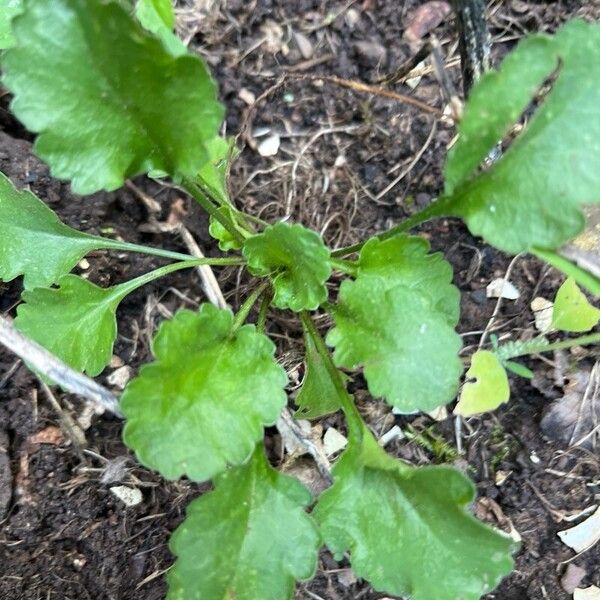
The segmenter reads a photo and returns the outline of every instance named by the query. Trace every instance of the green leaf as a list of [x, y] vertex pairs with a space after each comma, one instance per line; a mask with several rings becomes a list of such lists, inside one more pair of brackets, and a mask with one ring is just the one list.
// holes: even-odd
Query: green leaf
[[329, 251], [318, 234], [298, 224], [291, 225], [287, 223], [281, 222], [266, 228], [263, 232], [248, 239], [244, 244], [243, 253], [248, 262], [248, 267], [252, 274], [260, 276], [272, 276], [275, 291], [273, 305], [280, 308], [289, 308], [294, 311], [314, 310], [327, 299], [327, 289], [325, 285], [331, 274], [330, 255]]
[[338, 559], [348, 551], [353, 570], [357, 576], [368, 580], [376, 590], [417, 600], [476, 600], [494, 588], [503, 576], [509, 573], [512, 567], [510, 539], [479, 522], [464, 510], [474, 499], [474, 485], [457, 470], [446, 467], [411, 468], [387, 456], [370, 434], [364, 432], [364, 441], [352, 442], [333, 470], [334, 485], [322, 494], [312, 515], [320, 525], [324, 541]]
[[175, 17], [171, 0], [138, 0], [135, 7], [135, 16], [144, 28], [157, 36], [163, 43], [166, 49], [174, 56], [181, 56], [187, 54], [187, 48], [179, 38], [172, 32], [175, 24]]
[[[459, 401], [454, 412], [465, 417], [493, 410], [510, 399], [510, 388], [506, 372], [496, 355], [492, 352], [484, 350], [479, 350], [472, 356], [470, 369], [466, 373], [466, 382], [463, 387]], [[476, 381], [468, 381], [472, 378]]]
[[[600, 160], [600, 85], [600, 25], [574, 20], [562, 28], [555, 36], [537, 35], [525, 40], [505, 59], [500, 70], [484, 75], [472, 91], [460, 128], [461, 139], [449, 157], [446, 169], [446, 192], [453, 195], [440, 201], [445, 214], [462, 217], [473, 234], [480, 235], [496, 247], [507, 252], [516, 253], [535, 247], [555, 248], [576, 235], [585, 225], [580, 205], [599, 201], [600, 171], [597, 167]], [[516, 121], [531, 99], [535, 91], [557, 67], [558, 76], [547, 96], [525, 128], [500, 159], [484, 172], [477, 174], [476, 166]]]
[[197, 313], [181, 309], [172, 320], [162, 324], [153, 342], [154, 362], [142, 368], [138, 377], [130, 381], [121, 399], [122, 410], [127, 420], [124, 431], [125, 443], [134, 449], [141, 463], [160, 472], [165, 478], [174, 479], [186, 474], [191, 480], [204, 481], [223, 471], [229, 465], [240, 465], [250, 456], [256, 443], [263, 435], [263, 426], [274, 424], [286, 401], [285, 387], [287, 378], [284, 371], [273, 359], [275, 347], [265, 335], [258, 333], [253, 325], [245, 325], [234, 331], [232, 312], [204, 304]]
[[318, 531], [312, 520], [303, 510], [310, 501], [310, 493], [295, 479], [279, 473], [268, 464], [260, 444], [247, 464], [230, 470], [218, 477], [215, 483], [215, 490], [193, 501], [187, 509], [187, 517], [174, 533], [170, 542], [170, 549], [178, 558], [168, 575], [169, 599], [202, 600], [286, 600], [292, 597], [295, 579], [307, 580], [314, 574], [320, 540]]
[[504, 361], [503, 365], [507, 370], [521, 377], [528, 379], [533, 379], [534, 373], [528, 368], [524, 365], [520, 363], [513, 361]]
[[457, 355], [462, 341], [448, 322], [448, 313], [439, 311], [426, 294], [407, 286], [398, 285], [390, 289], [382, 278], [360, 276], [355, 282], [347, 280], [341, 284], [338, 304], [333, 309], [336, 326], [327, 336], [327, 343], [335, 347], [334, 360], [337, 366], [352, 369], [362, 365], [369, 390], [374, 396], [382, 396], [402, 412], [430, 411], [454, 398], [463, 364]]
[[15, 324], [18, 329], [36, 341], [76, 370], [87, 372], [91, 376], [97, 376], [111, 360], [113, 346], [117, 334], [116, 309], [123, 296], [119, 286], [103, 289], [82, 278], [72, 275], [66, 275], [59, 280], [59, 288], [37, 288], [23, 293], [22, 297], [25, 303], [18, 306]]
[[[339, 395], [328, 371], [310, 335], [305, 335], [306, 371], [302, 385], [295, 399], [295, 403], [298, 407], [294, 417], [301, 419], [316, 419], [339, 410], [341, 406]], [[345, 376], [341, 373], [342, 378], [346, 380]]]
[[11, 22], [14, 17], [22, 11], [22, 0], [0, 0], [0, 50], [8, 48], [14, 44], [14, 37], [12, 33], [12, 27]]
[[358, 275], [361, 279], [374, 278], [384, 281], [388, 289], [400, 284], [419, 291], [429, 296], [436, 311], [446, 314], [450, 325], [454, 326], [458, 323], [460, 308], [460, 292], [455, 286], [451, 285], [453, 273], [452, 268], [441, 253], [428, 254], [429, 246], [427, 241], [417, 236], [400, 235], [385, 241], [373, 238], [366, 243], [360, 254]]
[[[213, 218], [211, 214], [209, 221], [209, 232], [212, 237], [217, 240], [219, 248], [224, 252], [240, 249], [242, 246], [238, 239], [233, 236], [230, 231], [225, 228], [218, 220]], [[216, 209], [221, 213], [234, 222], [235, 222], [235, 214], [232, 208], [228, 206], [224, 206]]]
[[74, 192], [87, 194], [103, 189], [112, 190], [121, 186], [126, 178], [153, 170], [194, 177], [209, 157], [205, 142], [215, 137], [223, 115], [223, 109], [216, 99], [216, 87], [202, 61], [191, 55], [175, 57], [166, 50], [161, 42], [143, 29], [119, 3], [99, 0], [24, 0], [25, 12], [12, 23], [17, 44], [3, 54], [4, 85], [14, 93], [12, 110], [28, 129], [39, 134], [34, 147], [37, 154], [49, 164], [55, 178], [71, 179]]
[[585, 332], [591, 330], [600, 320], [600, 310], [589, 303], [585, 295], [579, 288], [573, 278], [569, 277], [565, 281], [560, 288], [557, 293], [554, 303], [552, 318], [553, 325], [560, 330], [570, 332]]
[[206, 145], [209, 155], [209, 160], [199, 171], [198, 176], [204, 187], [207, 187], [218, 200], [224, 204], [231, 204], [227, 185], [228, 167], [231, 161], [237, 156], [238, 152], [233, 138], [229, 139], [217, 136], [207, 142]]
[[67, 274], [79, 261], [83, 256], [93, 250], [111, 247], [111, 241], [82, 233], [63, 224], [47, 206], [28, 190], [18, 191], [6, 176], [0, 173], [0, 280], [9, 281], [20, 275], [24, 275], [24, 284], [26, 288], [41, 287], [54, 283], [63, 275]]

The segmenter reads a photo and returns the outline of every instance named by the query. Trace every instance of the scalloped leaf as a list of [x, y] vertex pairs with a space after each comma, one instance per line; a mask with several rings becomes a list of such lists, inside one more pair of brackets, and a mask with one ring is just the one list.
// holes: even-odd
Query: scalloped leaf
[[108, 248], [114, 245], [112, 241], [83, 233], [69, 227], [61, 222], [53, 211], [28, 190], [18, 191], [4, 174], [0, 173], [0, 280], [9, 281], [20, 275], [24, 275], [24, 287], [29, 288], [47, 286], [58, 281], [60, 277], [70, 272], [83, 256], [96, 249]]
[[[214, 219], [211, 214], [209, 221], [209, 234], [218, 241], [219, 248], [224, 252], [240, 249], [242, 245], [218, 220]], [[223, 206], [217, 209], [218, 211], [235, 222], [235, 214], [232, 208], [228, 206]]]
[[[345, 280], [341, 285], [338, 303], [333, 310], [336, 326], [327, 335], [327, 343], [335, 347], [334, 361], [338, 367], [354, 369], [362, 364], [369, 391], [375, 396], [382, 396], [391, 404], [403, 412], [429, 411], [453, 399], [463, 367], [458, 355], [462, 340], [448, 323], [448, 314], [437, 309], [428, 295], [402, 284], [389, 289], [383, 278], [359, 276], [356, 281]], [[431, 287], [428, 293], [435, 295]]]
[[430, 245], [427, 241], [417, 236], [400, 235], [384, 241], [374, 237], [366, 243], [360, 254], [358, 275], [360, 279], [373, 277], [385, 282], [388, 289], [400, 284], [429, 295], [435, 310], [446, 314], [450, 325], [455, 326], [458, 322], [460, 310], [460, 292], [452, 283], [453, 272], [451, 266], [440, 253], [429, 254]]
[[294, 478], [279, 473], [268, 464], [261, 443], [248, 463], [230, 470], [216, 478], [214, 490], [193, 501], [188, 507], [186, 518], [171, 537], [170, 547], [177, 560], [168, 575], [169, 599], [204, 600], [234, 598], [238, 600], [286, 600], [291, 599], [295, 580], [306, 580], [312, 578], [316, 567], [320, 536], [314, 523], [304, 510], [310, 501], [310, 493]]
[[0, 0], [0, 50], [8, 48], [14, 44], [14, 37], [12, 33], [12, 27], [11, 22], [14, 17], [22, 11], [22, 0]]
[[181, 56], [187, 54], [187, 48], [179, 38], [172, 32], [175, 25], [175, 16], [171, 0], [138, 0], [135, 6], [135, 16], [143, 27], [160, 38], [168, 51], [175, 56]]
[[18, 306], [15, 326], [75, 369], [87, 372], [91, 377], [100, 374], [111, 359], [113, 346], [117, 333], [116, 309], [123, 297], [122, 289], [118, 286], [103, 289], [78, 276], [66, 275], [60, 279], [57, 288], [37, 288], [23, 293], [22, 298], [25, 303]]
[[233, 314], [228, 310], [220, 310], [209, 304], [203, 304], [198, 312], [180, 310], [172, 320], [162, 324], [153, 342], [154, 362], [142, 368], [138, 377], [129, 382], [121, 398], [121, 408], [127, 420], [124, 430], [124, 440], [136, 453], [141, 463], [158, 471], [167, 479], [176, 479], [184, 475], [195, 481], [207, 480], [225, 470], [228, 465], [238, 465], [246, 461], [263, 435], [263, 427], [274, 424], [286, 401], [285, 387], [287, 380], [285, 372], [274, 360], [274, 345], [265, 335], [258, 333], [253, 325], [244, 325], [237, 330], [233, 330]]
[[471, 365], [466, 374], [466, 382], [463, 387], [459, 401], [453, 413], [466, 417], [493, 410], [502, 404], [508, 402], [510, 395], [510, 390], [508, 378], [505, 369], [496, 355], [492, 352], [484, 350], [479, 350], [472, 356]]
[[493, 589], [512, 568], [511, 551], [514, 545], [508, 537], [482, 524], [465, 510], [475, 497], [475, 489], [471, 482], [457, 470], [447, 467], [409, 467], [386, 455], [369, 433], [364, 431], [362, 441], [353, 441], [334, 468], [334, 485], [322, 494], [312, 514], [320, 526], [325, 543], [339, 560], [348, 551], [353, 570], [357, 576], [366, 579], [377, 590], [417, 600], [476, 600]]
[[263, 232], [248, 239], [244, 244], [243, 253], [248, 262], [248, 267], [252, 274], [259, 276], [272, 276], [275, 292], [272, 304], [280, 308], [289, 308], [294, 311], [314, 310], [327, 299], [327, 290], [325, 283], [331, 275], [330, 252], [317, 233], [298, 224], [291, 225], [287, 223], [281, 222], [266, 228]]
[[[584, 219], [579, 206], [599, 202], [600, 172], [598, 165], [600, 158], [600, 85], [600, 25], [576, 20], [563, 26], [555, 36], [537, 35], [523, 41], [504, 61], [499, 71], [485, 74], [473, 89], [460, 126], [461, 139], [449, 156], [446, 168], [446, 192], [453, 196], [442, 199], [439, 212], [464, 218], [472, 234], [479, 235], [499, 249], [515, 254], [534, 247], [555, 248], [572, 238], [583, 228]], [[501, 158], [485, 171], [478, 173], [477, 166], [492, 148], [517, 121], [536, 91], [558, 67], [558, 75], [551, 90], [524, 129]]]
[[585, 332], [590, 330], [597, 325], [600, 320], [600, 310], [591, 304], [587, 299], [585, 295], [580, 289], [574, 279], [568, 277], [558, 290], [554, 303], [552, 317], [552, 323], [558, 330], [569, 332]]
[[193, 55], [174, 57], [156, 37], [146, 31], [119, 3], [99, 0], [25, 0], [23, 13], [12, 22], [16, 44], [4, 53], [2, 60], [3, 82], [13, 93], [12, 111], [30, 130], [39, 134], [34, 147], [37, 154], [49, 164], [54, 177], [72, 180], [73, 191], [89, 194], [102, 189], [113, 190], [119, 188], [126, 178], [149, 171], [159, 171], [193, 177], [209, 158], [205, 143], [215, 137], [223, 115], [223, 109], [216, 99], [216, 87], [202, 61]]

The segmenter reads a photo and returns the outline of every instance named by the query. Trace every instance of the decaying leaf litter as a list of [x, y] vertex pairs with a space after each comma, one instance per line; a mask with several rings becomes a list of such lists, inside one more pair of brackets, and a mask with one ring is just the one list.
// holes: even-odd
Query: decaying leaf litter
[[[287, 30], [296, 26], [314, 46], [313, 58], [332, 45], [334, 58], [307, 68], [372, 82], [384, 71], [378, 46], [386, 48], [385, 66], [399, 64], [402, 52], [402, 25], [414, 7], [408, 4], [399, 17], [397, 8], [380, 2], [366, 10], [358, 4], [332, 7], [333, 22], [326, 25], [328, 14], [310, 14], [312, 7], [258, 6], [252, 13], [246, 6], [202, 15], [197, 6], [180, 11], [180, 22], [191, 38], [194, 28], [205, 28], [201, 50], [213, 60], [230, 113], [229, 127], [235, 133], [243, 123], [249, 147], [233, 167], [234, 196], [272, 218], [291, 214], [318, 229], [329, 239], [344, 244], [384, 226], [407, 209], [426, 203], [439, 189], [441, 158], [452, 136], [452, 127], [440, 125], [427, 146], [432, 122], [407, 107], [329, 87], [290, 82], [269, 94], [256, 109], [240, 117], [241, 101], [236, 97], [241, 80], [256, 97], [275, 83], [278, 63], [297, 65], [293, 34], [290, 42]], [[545, 402], [519, 381], [512, 397], [521, 401], [494, 418], [475, 419], [464, 443], [471, 464], [475, 465], [482, 495], [498, 499], [503, 510], [510, 513], [531, 552], [522, 554], [519, 574], [498, 597], [562, 597], [555, 570], [540, 572], [536, 552], [566, 560], [572, 555], [553, 538], [564, 526], [548, 524], [549, 505], [560, 514], [573, 514], [588, 507], [594, 493], [587, 483], [597, 481], [597, 465], [589, 455], [544, 443], [539, 437], [536, 418]], [[83, 513], [65, 527], [62, 538], [44, 540], [40, 527], [36, 530], [43, 547], [62, 550], [56, 565], [77, 594], [82, 584], [92, 595], [103, 586], [88, 566], [106, 558], [107, 525], [114, 521], [115, 542], [134, 535], [140, 544], [128, 558], [140, 575], [135, 583], [120, 580], [114, 593], [162, 595], [153, 576], [169, 565], [159, 524], [176, 520], [186, 483], [158, 485], [151, 475], [130, 465], [121, 477], [143, 490], [148, 502], [132, 515], [107, 499], [97, 482], [100, 471], [80, 471], [74, 478], [70, 468], [76, 463], [69, 449], [39, 457], [39, 483], [55, 466], [63, 487], [58, 486], [54, 521], [60, 522], [66, 494], [86, 499], [88, 508], [95, 498], [104, 498], [95, 521], [93, 542], [81, 548], [81, 531], [94, 524]], [[435, 246], [453, 246], [452, 260], [460, 287], [466, 295], [461, 331], [467, 333], [482, 326], [492, 313], [493, 303], [485, 300], [485, 285], [506, 273], [506, 260], [448, 222], [424, 230]], [[162, 297], [141, 295], [122, 308], [131, 318], [131, 331], [118, 343], [116, 355], [144, 360], [148, 341], [159, 315], [171, 313], [181, 305], [197, 302], [202, 294], [184, 277], [173, 279], [174, 289]], [[401, 419], [365, 397], [362, 407], [374, 428], [384, 434], [394, 422], [410, 426], [420, 434], [411, 443], [393, 442], [397, 454], [417, 464], [438, 461], [440, 440], [454, 444], [451, 422], [442, 422], [425, 435], [432, 422], [427, 418]], [[530, 329], [534, 318], [527, 308], [531, 290], [552, 299], [559, 282], [552, 273], [541, 274], [537, 262], [525, 257], [516, 262], [513, 279], [525, 297], [521, 303], [505, 304], [497, 322], [501, 333]], [[65, 201], [55, 205], [80, 226], [81, 210], [90, 212], [90, 227], [112, 225], [126, 232], [147, 220], [144, 210], [132, 197], [122, 193], [112, 197], [102, 194], [100, 207], [77, 207], [70, 216]], [[538, 29], [545, 21], [552, 29], [565, 15], [551, 7], [530, 7], [519, 1], [504, 11], [502, 6], [490, 6], [495, 33], [508, 44], [529, 28]], [[337, 579], [337, 565], [324, 555], [320, 579], [298, 597], [378, 597], [356, 583], [345, 589]], [[35, 407], [45, 419], [54, 419], [40, 399], [39, 407], [31, 396], [34, 385], [21, 368], [9, 390], [18, 406], [10, 422], [25, 425]], [[94, 421], [90, 444], [102, 456], [120, 455], [115, 424]], [[270, 159], [252, 151], [252, 139], [260, 139], [261, 127], [282, 140], [276, 153]], [[93, 282], [118, 282], [118, 274], [106, 272], [101, 256], [92, 258], [87, 269]], [[541, 388], [546, 396], [561, 390], [559, 369], [534, 364], [553, 383]], [[436, 80], [425, 75], [415, 90], [435, 104], [439, 93]], [[387, 196], [376, 198], [395, 173], [403, 172], [421, 150], [422, 157]], [[302, 376], [293, 340], [281, 339], [282, 347], [289, 349], [285, 368]], [[12, 555], [22, 547], [38, 562], [46, 557], [29, 549], [35, 537], [23, 543], [17, 535], [8, 538]], [[587, 569], [583, 587], [594, 581], [594, 550], [576, 560]], [[11, 175], [18, 180], [32, 176], [34, 159], [26, 157]], [[239, 304], [232, 292], [237, 277], [234, 268], [221, 284], [231, 304]], [[144, 188], [150, 195], [173, 202], [177, 193], [150, 187]], [[37, 186], [48, 186], [47, 175], [37, 165]], [[187, 218], [201, 244], [208, 243], [199, 226]], [[100, 469], [105, 463], [92, 455], [88, 469]], [[10, 285], [3, 295], [3, 309], [10, 308]], [[55, 183], [54, 195], [62, 195], [67, 187]], [[112, 443], [101, 439], [105, 430], [112, 431]], [[449, 26], [437, 34], [452, 39]], [[477, 335], [465, 336], [465, 344], [479, 340]], [[128, 586], [141, 584], [140, 591], [125, 591]], [[211, 14], [219, 26], [209, 29]], [[563, 485], [564, 494], [556, 494], [556, 485]], [[323, 424], [337, 425], [334, 416]], [[353, 47], [353, 40], [370, 44]], [[238, 81], [229, 79], [237, 71]], [[7, 368], [15, 361], [7, 357]], [[525, 534], [534, 527], [535, 536]], [[278, 452], [276, 436], [273, 451]]]

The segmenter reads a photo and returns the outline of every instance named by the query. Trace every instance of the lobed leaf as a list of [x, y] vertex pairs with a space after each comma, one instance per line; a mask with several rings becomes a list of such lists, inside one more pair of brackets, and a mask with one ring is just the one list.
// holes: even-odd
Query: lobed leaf
[[580, 289], [574, 279], [569, 277], [561, 286], [558, 291], [554, 303], [552, 317], [552, 322], [555, 327], [560, 330], [570, 332], [585, 332], [590, 330], [597, 325], [600, 320], [600, 310], [591, 304], [587, 299], [585, 295]]
[[[494, 353], [486, 350], [479, 350], [472, 356], [470, 369], [466, 372], [466, 381], [464, 385], [457, 405], [454, 412], [465, 417], [493, 410], [510, 399], [510, 389], [507, 374], [502, 364]], [[517, 367], [526, 368], [521, 365], [514, 363]]]
[[110, 247], [112, 241], [82, 233], [63, 224], [47, 206], [32, 193], [26, 190], [18, 191], [6, 176], [0, 173], [0, 280], [9, 281], [23, 274], [25, 288], [42, 287], [58, 281], [60, 277], [70, 272], [83, 256], [93, 250]]
[[426, 241], [416, 237], [400, 236], [384, 241], [372, 239], [361, 250], [357, 281], [343, 281], [337, 303], [333, 310], [336, 325], [327, 337], [327, 343], [335, 347], [334, 360], [337, 366], [352, 369], [362, 365], [369, 390], [373, 395], [385, 397], [388, 402], [404, 412], [429, 411], [451, 400], [455, 394], [463, 367], [457, 353], [461, 345], [460, 338], [453, 329], [458, 319], [460, 296], [458, 290], [451, 285], [452, 268], [439, 254], [427, 255], [429, 247]]
[[320, 526], [325, 543], [339, 560], [348, 551], [353, 570], [357, 576], [368, 580], [375, 589], [415, 600], [474, 600], [493, 589], [512, 568], [511, 551], [514, 546], [508, 537], [480, 523], [465, 510], [474, 497], [474, 486], [462, 473], [449, 467], [408, 467], [386, 455], [366, 430], [362, 441], [353, 441], [333, 470], [334, 485], [321, 495], [313, 515]]
[[460, 308], [460, 291], [451, 284], [453, 275], [452, 268], [441, 253], [428, 254], [430, 246], [427, 241], [417, 236], [399, 235], [384, 241], [374, 237], [366, 243], [360, 254], [358, 275], [360, 279], [375, 278], [384, 282], [388, 289], [400, 284], [428, 295], [436, 311], [445, 314], [450, 325], [454, 326], [458, 323]]
[[325, 283], [331, 275], [330, 252], [318, 234], [298, 224], [291, 225], [287, 223], [281, 222], [266, 228], [263, 232], [248, 239], [244, 244], [243, 253], [248, 262], [248, 267], [251, 273], [258, 276], [273, 276], [274, 291], [273, 305], [282, 308], [289, 308], [294, 311], [314, 310], [327, 299], [327, 290]]
[[320, 538], [317, 528], [304, 509], [310, 501], [310, 493], [295, 479], [278, 472], [267, 463], [262, 444], [258, 445], [251, 458], [245, 465], [231, 469], [218, 477], [213, 491], [195, 500], [188, 506], [186, 518], [171, 537], [170, 549], [178, 558], [168, 576], [169, 588], [168, 598], [172, 600], [213, 600], [231, 598], [238, 600], [286, 600], [292, 597], [295, 579], [305, 580], [311, 578], [315, 571]]
[[[516, 253], [536, 247], [555, 248], [573, 237], [583, 228], [584, 219], [579, 206], [599, 201], [600, 175], [597, 165], [600, 158], [600, 85], [600, 24], [573, 21], [562, 27], [555, 36], [537, 35], [525, 40], [506, 58], [499, 71], [485, 74], [472, 91], [460, 128], [461, 139], [449, 156], [446, 168], [446, 197], [440, 203], [440, 212], [464, 218], [472, 234], [480, 235], [496, 247], [507, 252]], [[477, 165], [518, 119], [537, 90], [556, 68], [559, 73], [550, 91], [525, 128], [500, 159], [485, 171], [477, 174]]]
[[214, 138], [223, 115], [223, 109], [216, 99], [216, 87], [202, 61], [191, 55], [173, 56], [159, 40], [144, 30], [119, 2], [96, 0], [24, 0], [24, 13], [12, 21], [16, 44], [5, 53], [2, 62], [3, 82], [14, 95], [12, 110], [28, 129], [39, 134], [34, 147], [37, 154], [49, 164], [54, 177], [72, 180], [73, 191], [87, 194], [103, 189], [112, 190], [121, 186], [126, 178], [148, 171], [163, 171], [173, 175], [195, 176], [209, 158], [205, 143]]
[[265, 335], [258, 333], [253, 325], [245, 325], [234, 331], [232, 312], [204, 304], [197, 313], [181, 309], [171, 321], [162, 324], [153, 342], [154, 362], [142, 368], [138, 377], [128, 383], [121, 400], [121, 408], [127, 420], [124, 430], [124, 440], [136, 453], [141, 463], [158, 471], [167, 479], [176, 479], [183, 475], [198, 481], [207, 480], [221, 472], [229, 465], [239, 465], [248, 459], [256, 443], [263, 435], [263, 426], [274, 424], [286, 401], [286, 373], [274, 360], [274, 345]]
[[[306, 373], [300, 389], [295, 399], [298, 409], [294, 416], [299, 419], [316, 419], [328, 414], [335, 412], [341, 408], [339, 394], [324, 363], [322, 358], [318, 352], [312, 339], [309, 335], [305, 335], [305, 345]], [[346, 377], [341, 373], [342, 378]]]
[[14, 41], [14, 37], [12, 33], [12, 27], [11, 22], [14, 17], [21, 12], [22, 6], [22, 0], [0, 0], [0, 51], [13, 45]]
[[100, 374], [111, 359], [113, 346], [117, 333], [116, 310], [122, 296], [118, 287], [103, 289], [82, 278], [72, 275], [66, 275], [60, 279], [57, 288], [37, 288], [23, 293], [24, 304], [19, 305], [15, 322], [16, 327], [75, 369], [87, 372], [91, 377]]

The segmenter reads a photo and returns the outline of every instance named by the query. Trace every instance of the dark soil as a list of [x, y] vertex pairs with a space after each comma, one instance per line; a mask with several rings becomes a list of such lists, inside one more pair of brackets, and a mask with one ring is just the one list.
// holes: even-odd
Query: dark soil
[[[382, 229], [430, 201], [441, 190], [443, 160], [454, 133], [453, 126], [388, 99], [362, 95], [322, 82], [291, 80], [277, 85], [279, 75], [291, 68], [298, 74], [328, 74], [370, 82], [401, 65], [413, 52], [402, 34], [418, 3], [378, 0], [361, 3], [269, 0], [223, 2], [198, 2], [180, 6], [179, 21], [182, 35], [211, 63], [228, 110], [227, 130], [244, 149], [232, 169], [232, 196], [247, 210], [273, 220], [287, 215], [321, 231], [331, 245], [345, 245]], [[39, 599], [157, 599], [165, 597], [164, 574], [173, 561], [167, 546], [169, 534], [181, 521], [189, 500], [209, 488], [184, 481], [171, 483], [138, 466], [120, 440], [121, 422], [106, 415], [94, 417], [87, 429], [84, 459], [60, 436], [58, 419], [35, 378], [7, 352], [0, 349], [0, 597], [4, 600]], [[532, 360], [526, 364], [536, 372], [536, 386], [512, 377], [512, 401], [491, 415], [468, 420], [462, 435], [463, 456], [449, 458], [473, 477], [480, 495], [475, 510], [480, 517], [506, 530], [508, 519], [523, 538], [514, 571], [489, 598], [505, 600], [571, 599], [559, 583], [569, 560], [587, 572], [580, 585], [600, 584], [600, 546], [577, 557], [555, 534], [573, 525], [561, 519], [596, 503], [600, 493], [598, 456], [544, 439], [538, 426], [549, 401], [563, 394], [554, 368], [561, 357], [556, 358], [552, 365]], [[10, 118], [4, 96], [0, 113], [0, 169], [20, 186], [28, 186], [69, 224], [82, 230], [177, 250], [186, 250], [176, 234], [147, 232], [151, 216], [131, 187], [82, 199], [73, 195], [66, 184], [51, 179], [46, 168], [31, 153], [31, 137]], [[455, 282], [462, 292], [461, 330], [468, 357], [493, 313], [495, 301], [486, 298], [486, 284], [505, 273], [510, 259], [473, 238], [458, 221], [438, 221], [421, 229], [436, 251], [442, 249], [455, 268]], [[197, 277], [179, 273], [149, 286], [128, 298], [119, 309], [119, 337], [107, 376], [121, 363], [138, 366], [150, 359], [149, 342], [158, 322], [183, 306], [195, 306], [205, 300]], [[598, 19], [598, 4], [575, 1], [541, 3], [515, 1], [489, 3], [495, 55], [500, 57], [527, 31], [552, 30], [575, 13]], [[530, 257], [519, 258], [510, 278], [522, 294], [516, 302], [505, 301], [499, 315], [497, 334], [519, 337], [533, 333], [532, 297], [552, 298], [562, 279]], [[323, 551], [316, 579], [298, 587], [297, 599], [383, 599], [362, 582], [347, 582], [345, 568]], [[357, 378], [355, 385], [361, 410], [374, 430], [385, 431], [395, 422], [424, 432], [429, 426], [452, 448], [456, 443], [452, 418], [434, 422], [428, 416], [394, 417], [386, 407], [369, 399]], [[161, 264], [156, 258], [96, 253], [78, 271], [103, 286], [130, 278]], [[184, 200], [185, 223], [206, 253], [217, 253], [208, 236], [205, 216], [177, 191], [140, 178], [136, 186], [162, 203], [161, 222]], [[301, 367], [298, 324], [277, 313], [270, 328], [290, 372]], [[400, 441], [387, 446], [389, 451], [416, 464], [439, 463], [445, 457], [415, 442]], [[278, 155], [264, 159], [256, 151], [258, 129], [267, 129], [282, 136]], [[424, 76], [414, 93], [434, 106], [442, 106], [439, 86], [431, 74]], [[108, 490], [117, 483], [141, 489], [144, 501], [129, 509]], [[13, 316], [21, 281], [0, 284], [0, 311]], [[229, 268], [219, 274], [221, 286], [232, 305], [238, 305], [238, 271]], [[450, 60], [457, 55], [452, 21], [448, 19], [435, 30]], [[77, 419], [86, 412], [80, 400], [56, 392], [65, 411]], [[264, 91], [273, 88], [251, 111], [239, 94], [242, 88], [259, 98]], [[294, 35], [302, 31], [312, 45], [312, 56], [306, 59]], [[387, 194], [378, 194], [404, 169], [407, 175]], [[573, 369], [592, 365], [592, 352], [579, 357]], [[277, 432], [268, 432], [268, 447], [278, 447]], [[449, 71], [459, 88], [459, 71], [454, 65]], [[338, 415], [323, 423], [344, 427]], [[421, 159], [408, 167], [423, 146]], [[412, 93], [405, 85], [397, 90]]]

